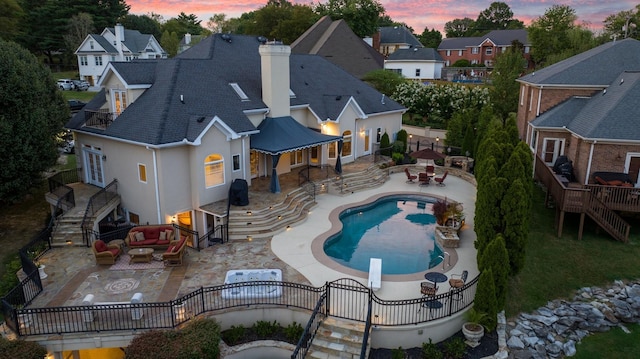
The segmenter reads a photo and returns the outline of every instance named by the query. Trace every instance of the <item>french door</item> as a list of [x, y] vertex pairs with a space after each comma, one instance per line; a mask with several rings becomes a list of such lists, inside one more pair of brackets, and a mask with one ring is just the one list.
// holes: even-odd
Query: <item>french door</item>
[[90, 146], [84, 147], [84, 157], [85, 177], [86, 183], [95, 185], [99, 187], [105, 187], [103, 168], [103, 164], [102, 155], [100, 148], [95, 148]]

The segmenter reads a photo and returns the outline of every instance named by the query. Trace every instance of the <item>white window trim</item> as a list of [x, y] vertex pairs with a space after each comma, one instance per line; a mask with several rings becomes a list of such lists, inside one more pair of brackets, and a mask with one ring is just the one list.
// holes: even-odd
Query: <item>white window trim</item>
[[[220, 155], [221, 159], [209, 162], [205, 162], [203, 167], [204, 173], [204, 180], [205, 188], [208, 188], [206, 189], [217, 187], [225, 184], [226, 182], [226, 178], [224, 166], [224, 156]], [[219, 162], [221, 165], [222, 180], [220, 183], [216, 183], [211, 185], [207, 185], [207, 166], [218, 164]], [[209, 155], [213, 155], [215, 154], [211, 154]], [[205, 160], [206, 161], [206, 157]]]
[[[563, 138], [553, 138], [547, 137], [543, 139], [542, 151], [541, 156], [546, 165], [553, 165], [559, 156], [564, 155], [565, 139]], [[553, 152], [552, 161], [550, 162], [545, 161], [547, 144], [547, 143], [551, 142], [555, 142]]]
[[[237, 172], [241, 170], [242, 166], [240, 154], [238, 153], [233, 155], [232, 156], [232, 170], [233, 172]], [[236, 157], [238, 160], [238, 167], [236, 170], [235, 165], [235, 161]]]

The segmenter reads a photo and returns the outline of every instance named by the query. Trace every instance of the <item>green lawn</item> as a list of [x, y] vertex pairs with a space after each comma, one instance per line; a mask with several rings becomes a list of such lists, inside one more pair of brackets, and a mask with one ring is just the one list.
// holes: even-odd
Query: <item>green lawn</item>
[[61, 92], [66, 100], [73, 99], [77, 99], [81, 101], [86, 102], [90, 101], [97, 93], [98, 92], [84, 91], [61, 91]]
[[625, 326], [632, 332], [629, 334], [625, 333], [621, 328], [614, 328], [607, 332], [589, 336], [583, 339], [581, 343], [576, 346], [577, 353], [573, 358], [580, 359], [595, 359], [606, 358], [627, 359], [638, 358], [640, 351], [640, 325], [636, 324], [626, 324]]

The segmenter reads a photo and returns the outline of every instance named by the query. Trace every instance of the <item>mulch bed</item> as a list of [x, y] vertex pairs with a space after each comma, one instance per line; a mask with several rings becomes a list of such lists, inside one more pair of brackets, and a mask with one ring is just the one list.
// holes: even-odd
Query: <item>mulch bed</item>
[[[466, 359], [480, 359], [495, 354], [498, 350], [498, 336], [496, 331], [486, 332], [481, 341], [479, 346], [473, 348], [467, 347], [466, 355], [463, 357]], [[392, 358], [392, 349], [370, 349], [369, 359], [388, 359]], [[417, 347], [413, 348], [405, 349], [405, 354], [407, 359], [422, 359], [422, 348]], [[462, 338], [464, 341], [464, 336], [461, 330], [447, 340], [458, 337]], [[438, 343], [437, 346], [442, 349], [445, 342]]]

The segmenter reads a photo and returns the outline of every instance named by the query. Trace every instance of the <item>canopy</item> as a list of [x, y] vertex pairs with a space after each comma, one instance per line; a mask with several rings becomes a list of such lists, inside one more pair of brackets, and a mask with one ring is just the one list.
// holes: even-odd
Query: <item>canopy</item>
[[280, 193], [280, 187], [276, 169], [281, 154], [332, 142], [338, 141], [342, 142], [342, 136], [335, 136], [325, 135], [304, 126], [299, 123], [293, 118], [289, 116], [273, 118], [268, 117], [263, 120], [258, 127], [259, 133], [251, 136], [250, 148], [259, 152], [272, 155], [272, 175], [270, 189], [272, 193]]
[[289, 116], [273, 118], [268, 117], [258, 125], [259, 133], [251, 136], [251, 149], [268, 154], [275, 155], [298, 150], [341, 140], [343, 136], [337, 136], [325, 135], [302, 125], [293, 118]]

